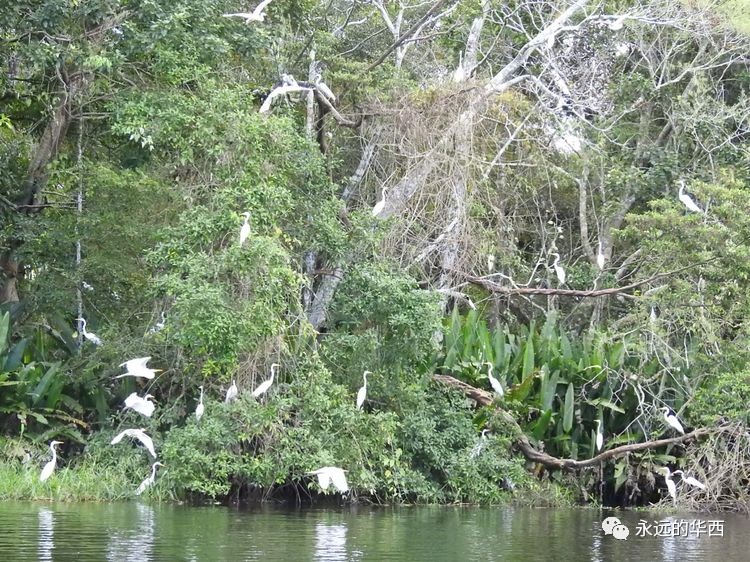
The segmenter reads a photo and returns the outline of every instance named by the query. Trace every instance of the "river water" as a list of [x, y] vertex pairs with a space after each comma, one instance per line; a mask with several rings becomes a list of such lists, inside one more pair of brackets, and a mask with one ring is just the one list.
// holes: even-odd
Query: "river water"
[[[150, 505], [138, 503], [90, 504], [0, 503], [0, 562], [31, 561], [241, 561], [252, 560], [277, 561], [428, 561], [432, 562], [481, 560], [534, 561], [698, 561], [745, 562], [750, 560], [750, 520], [742, 515], [655, 514], [646, 512], [601, 512], [591, 509], [460, 508], [454, 507], [346, 508], [335, 510], [262, 508], [242, 510], [220, 507], [193, 507]], [[601, 522], [609, 516], [616, 516], [631, 532], [625, 541], [603, 532]]]

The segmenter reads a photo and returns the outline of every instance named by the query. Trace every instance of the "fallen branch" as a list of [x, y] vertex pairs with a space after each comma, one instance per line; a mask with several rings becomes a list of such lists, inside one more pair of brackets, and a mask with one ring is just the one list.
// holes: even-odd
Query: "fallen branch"
[[[700, 428], [679, 437], [656, 440], [624, 445], [607, 450], [592, 458], [583, 460], [563, 459], [551, 456], [535, 448], [511, 414], [500, 408], [495, 409], [502, 418], [513, 430], [515, 443], [526, 459], [543, 464], [547, 469], [567, 470], [571, 471], [588, 468], [597, 467], [601, 462], [633, 452], [647, 450], [694, 440], [699, 437], [722, 431], [724, 428]], [[450, 376], [435, 374], [432, 379], [462, 391], [467, 397], [484, 406], [491, 406], [494, 402], [494, 396], [489, 392], [476, 388]]]

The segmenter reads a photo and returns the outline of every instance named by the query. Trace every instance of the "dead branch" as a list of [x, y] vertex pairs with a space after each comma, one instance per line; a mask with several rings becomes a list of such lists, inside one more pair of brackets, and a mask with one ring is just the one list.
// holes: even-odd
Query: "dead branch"
[[620, 287], [591, 290], [580, 290], [553, 288], [529, 287], [505, 287], [488, 280], [470, 275], [459, 271], [451, 270], [460, 275], [470, 283], [481, 287], [490, 292], [511, 295], [554, 295], [587, 298], [604, 296], [623, 293], [663, 278], [672, 276], [683, 271], [692, 269], [715, 260], [715, 259], [689, 265], [669, 272], [660, 273], [646, 279]]
[[[574, 471], [581, 469], [596, 467], [602, 462], [610, 459], [619, 457], [628, 453], [642, 451], [695, 440], [699, 437], [723, 431], [725, 428], [700, 428], [678, 437], [624, 445], [607, 450], [592, 458], [583, 460], [557, 458], [540, 451], [533, 446], [519, 425], [510, 413], [500, 408], [495, 408], [503, 420], [512, 428], [516, 445], [526, 459], [539, 463], [550, 469]], [[494, 402], [494, 396], [489, 392], [476, 388], [450, 376], [435, 374], [433, 379], [439, 382], [460, 390], [469, 398], [483, 406], [491, 406]]]

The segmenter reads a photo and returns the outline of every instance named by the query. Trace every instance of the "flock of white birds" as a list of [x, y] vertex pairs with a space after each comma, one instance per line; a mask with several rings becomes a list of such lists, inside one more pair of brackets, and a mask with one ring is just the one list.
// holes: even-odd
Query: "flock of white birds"
[[[317, 477], [321, 489], [326, 492], [331, 484], [341, 493], [347, 493], [349, 489], [344, 470], [338, 467], [327, 466], [305, 474]], [[126, 373], [114, 377], [121, 378], [130, 376], [152, 380], [160, 369], [152, 369], [147, 366], [151, 356], [132, 359], [123, 363], [119, 367], [126, 367]], [[112, 439], [110, 445], [116, 445], [126, 437], [136, 440], [141, 443], [153, 459], [157, 459], [157, 453], [152, 439], [146, 432], [145, 428], [123, 430]], [[133, 391], [125, 400], [125, 409], [131, 409], [146, 417], [152, 417], [156, 406], [150, 399], [154, 397], [148, 393], [142, 397]], [[43, 468], [40, 475], [40, 481], [45, 482], [51, 477], [56, 467], [57, 459], [56, 446], [63, 443], [60, 441], [52, 441], [49, 446], [53, 458]], [[271, 365], [271, 377], [263, 382], [252, 392], [252, 396], [257, 399], [267, 393], [273, 384], [279, 364], [275, 363]], [[157, 466], [166, 466], [156, 460], [152, 465], [150, 475], [144, 479], [135, 491], [135, 495], [140, 495], [155, 482]], [[196, 423], [200, 423], [205, 412], [204, 397], [204, 387], [200, 385], [200, 398], [195, 410]], [[361, 411], [366, 399], [367, 371], [363, 374], [364, 384], [357, 393], [356, 406]], [[234, 379], [225, 396], [225, 403], [229, 404], [239, 397], [239, 390]]]

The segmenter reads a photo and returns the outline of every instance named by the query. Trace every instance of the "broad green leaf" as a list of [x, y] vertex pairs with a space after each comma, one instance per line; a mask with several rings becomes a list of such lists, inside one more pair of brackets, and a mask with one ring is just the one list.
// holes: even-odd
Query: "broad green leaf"
[[563, 430], [568, 434], [571, 430], [573, 425], [574, 407], [575, 409], [574, 396], [574, 388], [572, 383], [569, 383], [565, 398], [563, 417]]

